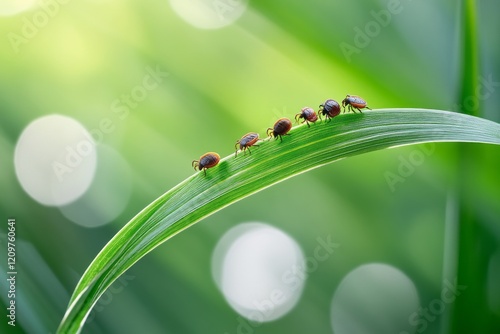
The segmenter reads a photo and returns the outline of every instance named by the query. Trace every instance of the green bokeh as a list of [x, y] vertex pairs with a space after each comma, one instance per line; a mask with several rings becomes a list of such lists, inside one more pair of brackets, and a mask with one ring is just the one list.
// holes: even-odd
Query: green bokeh
[[[78, 278], [98, 252], [125, 223], [151, 201], [193, 173], [190, 162], [209, 150], [225, 156], [234, 152], [234, 142], [250, 130], [262, 134], [279, 117], [293, 117], [304, 105], [315, 108], [327, 98], [342, 99], [346, 93], [363, 95], [371, 108], [414, 107], [458, 111], [461, 57], [460, 12], [458, 1], [401, 1], [395, 14], [381, 17], [393, 1], [251, 1], [239, 20], [220, 29], [199, 29], [188, 24], [173, 11], [168, 1], [69, 1], [64, 4], [47, 0], [53, 7], [47, 21], [40, 21], [48, 9], [37, 7], [13, 16], [0, 17], [0, 116], [1, 254], [5, 254], [6, 218], [17, 219], [18, 274], [18, 327], [7, 326], [4, 315], [0, 324], [1, 333], [54, 333]], [[440, 296], [445, 278], [453, 281], [454, 258], [457, 236], [453, 229], [453, 202], [450, 195], [457, 186], [459, 153], [465, 146], [474, 153], [460, 177], [465, 177], [465, 197], [477, 218], [480, 242], [470, 249], [471, 257], [479, 253], [487, 264], [469, 269], [482, 272], [483, 281], [465, 282], [470, 287], [486, 286], [484, 325], [492, 333], [500, 329], [499, 263], [500, 229], [500, 148], [482, 145], [438, 143], [429, 151], [428, 145], [392, 149], [343, 160], [289, 180], [232, 205], [168, 241], [131, 268], [97, 304], [83, 333], [238, 333], [239, 315], [226, 303], [211, 276], [211, 254], [218, 240], [228, 229], [242, 222], [259, 221], [276, 226], [294, 238], [308, 257], [315, 249], [318, 237], [330, 236], [342, 246], [308, 276], [301, 300], [287, 316], [251, 329], [255, 333], [331, 333], [331, 300], [341, 280], [356, 267], [373, 262], [390, 264], [405, 273], [415, 284], [423, 308]], [[94, 228], [84, 228], [67, 219], [58, 208], [42, 206], [25, 193], [16, 177], [13, 161], [16, 142], [24, 128], [35, 118], [54, 113], [73, 117], [95, 134], [99, 143], [118, 151], [130, 170], [131, 194], [122, 212], [109, 224]], [[480, 78], [493, 81], [489, 95], [481, 100], [481, 116], [499, 122], [500, 42], [497, 0], [478, 2]], [[128, 106], [119, 100], [135, 91], [152, 69], [167, 73], [142, 100]], [[386, 181], [387, 172], [399, 174], [402, 162], [418, 155], [425, 157], [401, 182], [391, 185]], [[424, 333], [448, 333], [453, 305], [447, 305], [445, 312], [429, 322]], [[2, 275], [0, 305], [5, 310], [7, 299]], [[342, 49], [348, 43], [359, 51], [346, 57]], [[373, 29], [364, 43], [356, 29]], [[27, 22], [40, 24], [26, 38]], [[109, 120], [112, 130], [102, 134], [102, 120]], [[106, 196], [120, 196], [121, 186], [107, 191]], [[241, 6], [243, 1], [220, 0], [228, 6]], [[475, 305], [470, 305], [470, 321], [476, 319]], [[17, 45], [13, 40], [13, 33], [25, 39]], [[103, 200], [93, 208], [106, 207], [109, 201]], [[7, 257], [2, 255], [2, 274]]]

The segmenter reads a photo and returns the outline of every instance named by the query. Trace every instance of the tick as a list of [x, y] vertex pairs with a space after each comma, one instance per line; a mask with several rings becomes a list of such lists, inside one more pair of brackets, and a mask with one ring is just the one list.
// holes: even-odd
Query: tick
[[219, 163], [220, 159], [220, 157], [217, 153], [213, 152], [208, 152], [200, 157], [199, 160], [193, 160], [192, 165], [196, 171], [196, 167], [197, 168], [201, 171], [202, 170], [204, 171], [204, 175], [206, 175], [206, 170], [215, 166]]
[[321, 115], [325, 116], [326, 119], [330, 120], [335, 117], [339, 115], [341, 110], [340, 106], [338, 102], [332, 99], [328, 99], [322, 104], [318, 107], [320, 108], [318, 113], [319, 113], [321, 119]]
[[305, 120], [301, 122], [304, 123], [305, 121], [309, 128], [310, 127], [309, 122], [314, 123], [318, 120], [318, 117], [316, 113], [312, 108], [308, 107], [301, 108], [301, 112], [295, 115], [295, 119], [298, 123], [299, 119], [303, 119]]
[[342, 105], [344, 109], [344, 113], [345, 111], [345, 107], [347, 106], [349, 110], [355, 112], [354, 108], [355, 109], [358, 110], [361, 114], [361, 109], [366, 108], [372, 110], [367, 105], [366, 101], [361, 98], [362, 97], [351, 95], [346, 95], [346, 98], [342, 101]]
[[257, 133], [251, 132], [246, 134], [241, 138], [241, 139], [236, 142], [235, 147], [236, 151], [235, 153], [235, 157], [237, 156], [238, 148], [237, 147], [239, 143], [239, 149], [244, 152], [246, 151], [244, 150], [248, 150], [251, 155], [250, 147], [253, 146], [259, 146], [255, 144], [259, 139], [259, 134]]
[[273, 128], [268, 128], [267, 131], [267, 135], [270, 136], [274, 136], [276, 140], [279, 137], [282, 142], [282, 136], [287, 135], [288, 135], [288, 133], [292, 127], [292, 122], [287, 118], [280, 118], [275, 123]]

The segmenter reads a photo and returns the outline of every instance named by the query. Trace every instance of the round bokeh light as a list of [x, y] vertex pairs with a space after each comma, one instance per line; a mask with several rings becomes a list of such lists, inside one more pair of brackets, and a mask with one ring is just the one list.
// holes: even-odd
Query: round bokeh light
[[95, 145], [88, 131], [77, 121], [70, 117], [59, 115], [49, 115], [33, 120], [22, 132], [15, 146], [14, 161], [16, 175], [23, 189], [36, 201], [46, 206], [61, 206], [72, 202], [84, 194], [92, 182], [96, 168], [97, 160]]
[[245, 223], [237, 226], [228, 231], [219, 241], [214, 251], [212, 259], [212, 273], [219, 288], [230, 306], [241, 315], [253, 322], [260, 323], [275, 320], [287, 314], [296, 304], [300, 298], [305, 281], [304, 270], [304, 256], [296, 241], [279, 229], [263, 223]]

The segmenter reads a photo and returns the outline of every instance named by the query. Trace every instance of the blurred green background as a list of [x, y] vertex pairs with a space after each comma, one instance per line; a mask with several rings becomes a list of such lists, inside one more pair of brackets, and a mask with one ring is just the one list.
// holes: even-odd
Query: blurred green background
[[[227, 0], [205, 1], [66, 1], [45, 0], [15, 14], [10, 9], [14, 1], [0, 2], [0, 137], [1, 279], [1, 333], [54, 333], [64, 313], [72, 291], [82, 273], [103, 246], [127, 221], [153, 200], [193, 173], [190, 162], [209, 150], [224, 156], [234, 153], [234, 142], [247, 132], [258, 131], [262, 137], [278, 117], [292, 117], [304, 106], [316, 107], [329, 97], [340, 101], [347, 94], [361, 95], [372, 109], [409, 107], [467, 111], [468, 105], [459, 106], [462, 24], [459, 1], [287, 1]], [[363, 326], [382, 334], [387, 323], [401, 321], [407, 325], [394, 333], [451, 333], [472, 322], [480, 333], [500, 333], [500, 148], [486, 145], [438, 143], [392, 149], [343, 160], [283, 182], [220, 211], [160, 246], [130, 269], [98, 302], [82, 332], [86, 333], [364, 333]], [[260, 325], [246, 322], [230, 307], [212, 277], [212, 253], [220, 238], [235, 225], [257, 221], [276, 227], [295, 240], [306, 257], [312, 257], [319, 238], [330, 238], [341, 246], [309, 273], [296, 306], [280, 319]], [[42, 205], [24, 191], [15, 173], [14, 152], [22, 131], [35, 119], [52, 114], [66, 115], [81, 123], [97, 140], [97, 171], [87, 197], [59, 207]], [[481, 116], [500, 123], [500, 43], [498, 39], [500, 5], [497, 0], [477, 1]], [[385, 291], [395, 282], [365, 274], [358, 283], [359, 288], [341, 290], [341, 284], [358, 266], [376, 263], [390, 265], [407, 278], [418, 294], [414, 310], [419, 316], [398, 313], [398, 298]], [[7, 218], [17, 219], [17, 327], [7, 326], [6, 244]], [[457, 265], [466, 264], [472, 278], [458, 283], [467, 286], [452, 303], [441, 302], [443, 289], [457, 278]], [[457, 233], [463, 201], [471, 214], [475, 233], [469, 237]], [[335, 293], [353, 302], [349, 315], [335, 314]], [[464, 246], [468, 253], [458, 253], [459, 240], [471, 241]], [[359, 329], [345, 330], [350, 323], [359, 324]], [[461, 183], [460, 201], [454, 194]], [[436, 311], [425, 316], [424, 308]], [[396, 174], [398, 182], [387, 181]]]

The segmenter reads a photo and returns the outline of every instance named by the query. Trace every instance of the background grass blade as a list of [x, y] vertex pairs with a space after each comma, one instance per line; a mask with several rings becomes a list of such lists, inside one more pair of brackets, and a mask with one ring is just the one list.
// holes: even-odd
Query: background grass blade
[[313, 124], [310, 128], [304, 125], [296, 127], [282, 141], [266, 140], [249, 155], [240, 154], [236, 159], [233, 154], [221, 160], [218, 166], [207, 171], [207, 175], [196, 173], [154, 201], [122, 228], [97, 256], [87, 269], [74, 291], [65, 316], [59, 328], [58, 333], [76, 333], [80, 331], [90, 310], [111, 283], [142, 257], [163, 242], [205, 217], [247, 196], [300, 173], [343, 158], [390, 147], [420, 143], [446, 141], [500, 144], [500, 125], [483, 119], [461, 114], [435, 110], [407, 109], [388, 109], [355, 114], [342, 115], [330, 122]]
[[[468, 291], [454, 303], [451, 309], [452, 313], [450, 333], [467, 333], [472, 331], [487, 332], [491, 325], [491, 317], [488, 305], [488, 294], [487, 287], [482, 282], [487, 281], [488, 266], [494, 250], [484, 246], [478, 247], [484, 243], [480, 236], [488, 233], [484, 228], [480, 216], [476, 214], [477, 209], [466, 199], [468, 179], [467, 175], [473, 161], [477, 160], [478, 152], [471, 146], [463, 145], [458, 152], [456, 192], [453, 196], [457, 201], [456, 206], [458, 210], [456, 225], [456, 232], [457, 248], [455, 249], [457, 261], [453, 264], [456, 268], [456, 272], [448, 275], [448, 279], [456, 278], [460, 285], [467, 286]], [[480, 65], [476, 1], [470, 0], [462, 0], [461, 5], [461, 42], [460, 49], [461, 61], [459, 70], [461, 75], [458, 99], [461, 113], [477, 116], [481, 116], [482, 102], [477, 93], [477, 89], [481, 86], [479, 81]], [[469, 317], [475, 319], [474, 324], [465, 319]], [[476, 305], [472, 310], [469, 305]], [[470, 270], [473, 266], [477, 270]]]

